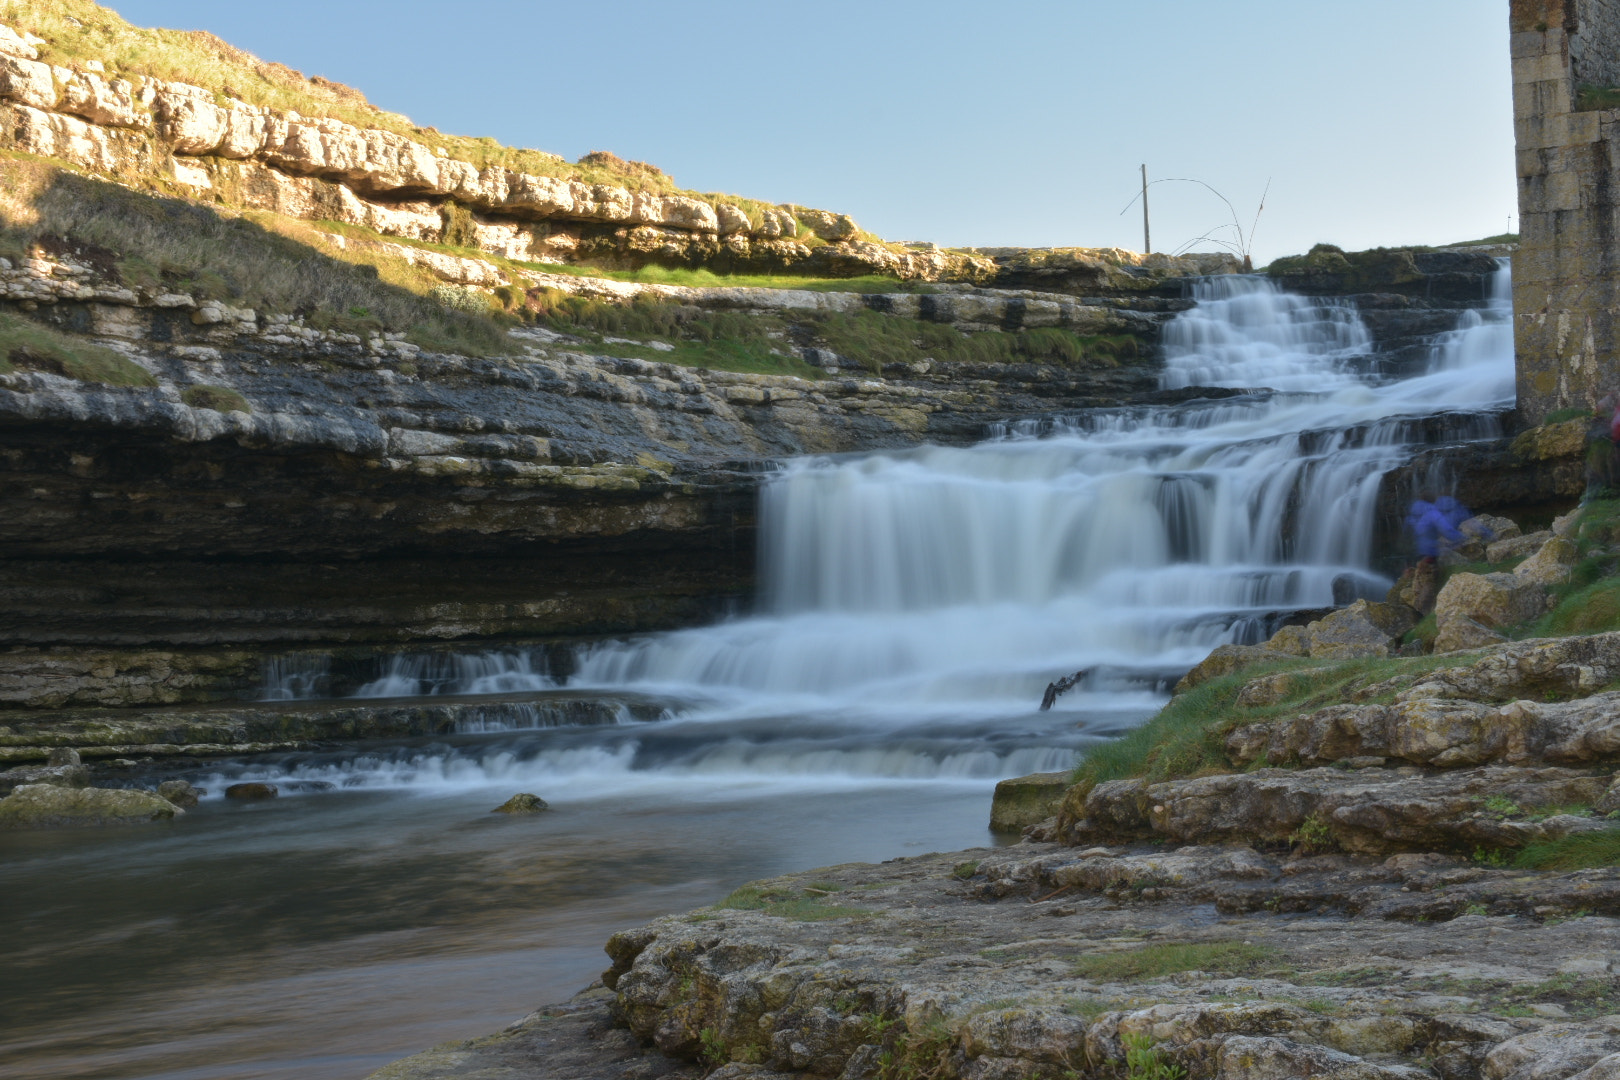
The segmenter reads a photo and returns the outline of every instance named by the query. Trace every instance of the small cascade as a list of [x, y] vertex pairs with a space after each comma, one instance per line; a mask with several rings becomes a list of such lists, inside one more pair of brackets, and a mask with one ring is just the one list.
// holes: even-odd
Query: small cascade
[[510, 693], [550, 689], [560, 685], [550, 674], [543, 656], [530, 651], [494, 651], [474, 654], [453, 653], [401, 654], [390, 658], [386, 671], [379, 677], [360, 686], [352, 696], [358, 698], [380, 698], [450, 694], [461, 695]]

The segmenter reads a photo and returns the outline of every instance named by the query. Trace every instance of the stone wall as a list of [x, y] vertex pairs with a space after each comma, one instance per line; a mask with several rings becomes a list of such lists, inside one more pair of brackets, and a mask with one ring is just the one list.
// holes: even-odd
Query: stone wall
[[1512, 59], [1521, 243], [1514, 259], [1514, 300], [1518, 369], [1517, 390], [1522, 422], [1533, 425], [1557, 409], [1590, 406], [1620, 384], [1615, 367], [1615, 319], [1620, 306], [1620, 260], [1617, 256], [1617, 197], [1620, 185], [1620, 110], [1579, 110], [1576, 101], [1582, 85], [1612, 86], [1620, 82], [1620, 3], [1615, 0], [1511, 0]]

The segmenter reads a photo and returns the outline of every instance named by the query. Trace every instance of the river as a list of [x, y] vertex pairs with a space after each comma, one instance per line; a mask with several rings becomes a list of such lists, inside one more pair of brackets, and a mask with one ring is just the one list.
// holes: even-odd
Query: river
[[[1000, 777], [1069, 766], [1086, 744], [1136, 725], [1163, 703], [1169, 683], [1220, 642], [1259, 640], [1286, 612], [1386, 590], [1372, 551], [1378, 482], [1409, 455], [1422, 417], [1459, 439], [1491, 437], [1514, 384], [1506, 265], [1485, 305], [1435, 341], [1426, 363], [1387, 371], [1353, 307], [1282, 294], [1259, 277], [1216, 278], [1198, 285], [1197, 306], [1166, 326], [1165, 387], [1221, 386], [1242, 391], [1173, 407], [1114, 409], [1009, 422], [977, 446], [788, 461], [762, 488], [762, 589], [754, 612], [713, 626], [583, 647], [566, 677], [523, 650], [401, 659], [361, 697], [579, 691], [644, 694], [667, 704], [663, 719], [571, 728], [497, 721], [456, 736], [210, 763], [180, 774], [212, 794], [171, 827], [0, 835], [0, 905], [8, 939], [0, 963], [0, 1073], [13, 1078], [353, 1078], [432, 1043], [484, 1034], [587, 985], [606, 964], [600, 946], [614, 929], [716, 900], [746, 880], [782, 871], [994, 843], [985, 828], [991, 786]], [[261, 804], [227, 804], [218, 793], [242, 778], [277, 782], [283, 797]], [[308, 697], [320, 683], [309, 670], [275, 669], [271, 696]], [[488, 812], [518, 790], [547, 798], [551, 812], [517, 819]], [[1046, 682], [1083, 669], [1089, 674], [1047, 714], [1035, 710]]]

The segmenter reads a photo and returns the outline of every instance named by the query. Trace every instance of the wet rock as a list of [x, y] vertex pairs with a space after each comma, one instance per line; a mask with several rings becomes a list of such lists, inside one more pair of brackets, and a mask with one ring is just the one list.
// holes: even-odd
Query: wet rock
[[18, 786], [5, 798], [0, 800], [0, 829], [20, 829], [137, 824], [173, 818], [185, 812], [151, 791], [127, 789], [75, 788], [44, 784]]
[[500, 806], [491, 811], [492, 813], [513, 814], [513, 815], [538, 813], [549, 809], [549, 805], [542, 799], [535, 795], [526, 793], [520, 793], [513, 796]]
[[990, 829], [1000, 832], [1018, 832], [1055, 814], [1071, 781], [1070, 772], [1064, 771], [1031, 774], [998, 782], [991, 800]]
[[47, 764], [52, 767], [75, 766], [81, 764], [81, 756], [76, 749], [69, 747], [58, 747], [51, 750], [47, 758]]
[[197, 806], [201, 796], [205, 795], [206, 791], [197, 788], [184, 780], [168, 780], [160, 783], [156, 792], [163, 798], [179, 807], [190, 808]]
[[279, 794], [279, 790], [275, 785], [261, 782], [247, 782], [230, 785], [224, 790], [224, 796], [228, 799], [243, 801], [261, 801], [276, 798]]
[[1499, 632], [1543, 615], [1548, 606], [1548, 594], [1536, 581], [1506, 573], [1479, 574], [1457, 573], [1450, 578], [1438, 594], [1435, 610], [1438, 631], [1434, 646], [1434, 652], [1447, 652], [1477, 646], [1477, 633], [1471, 631], [1469, 623]]
[[70, 764], [24, 767], [0, 771], [0, 796], [22, 785], [41, 784], [75, 788], [89, 787], [90, 777], [88, 767], [75, 763]]

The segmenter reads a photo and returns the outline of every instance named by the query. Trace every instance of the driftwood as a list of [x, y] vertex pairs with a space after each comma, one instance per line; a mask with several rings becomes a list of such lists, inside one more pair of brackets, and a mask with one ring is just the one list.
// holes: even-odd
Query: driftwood
[[1040, 711], [1049, 711], [1060, 696], [1074, 687], [1088, 675], [1094, 669], [1083, 669], [1047, 684], [1040, 707]]

